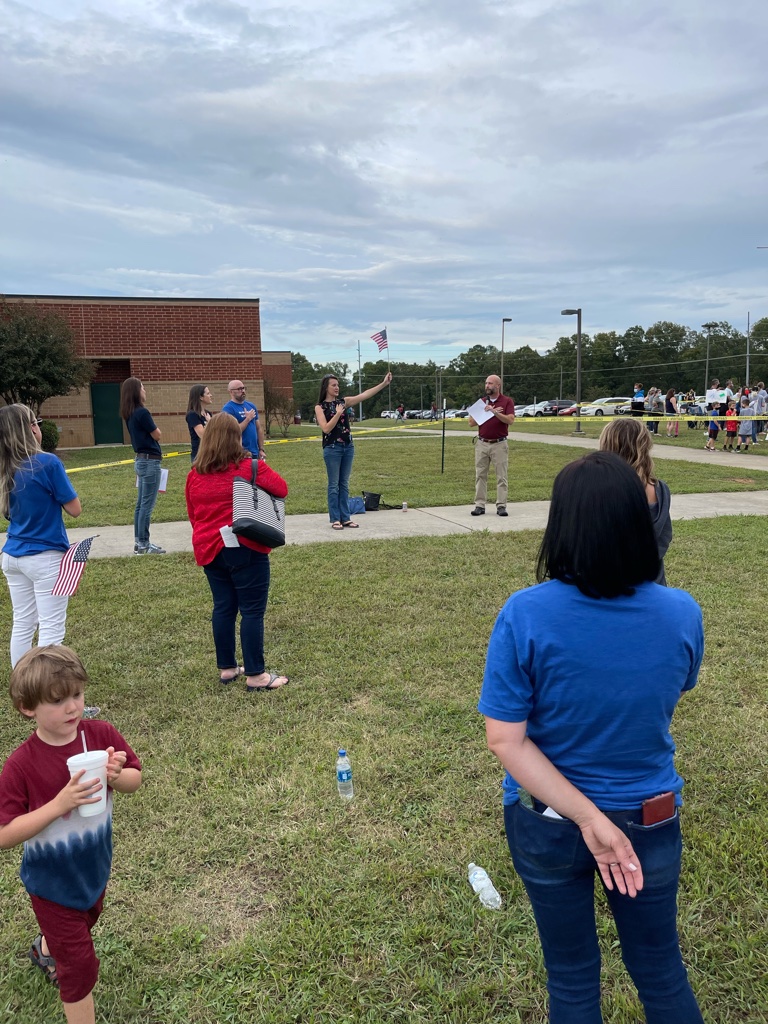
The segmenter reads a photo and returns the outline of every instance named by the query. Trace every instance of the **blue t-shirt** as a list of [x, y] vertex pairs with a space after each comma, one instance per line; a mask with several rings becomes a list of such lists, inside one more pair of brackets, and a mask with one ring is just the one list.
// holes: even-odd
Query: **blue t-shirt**
[[[634, 809], [646, 798], [672, 790], [679, 804], [683, 781], [674, 768], [675, 745], [668, 729], [681, 693], [695, 686], [704, 648], [701, 608], [688, 593], [650, 583], [639, 585], [632, 596], [603, 599], [587, 598], [577, 587], [554, 580], [514, 593], [502, 608], [491, 635], [479, 708], [482, 715], [504, 722], [527, 722], [527, 734], [566, 778], [602, 810]], [[505, 803], [516, 803], [518, 783], [507, 773], [503, 786]]]
[[53, 454], [41, 452], [22, 462], [14, 477], [14, 486], [9, 499], [9, 511], [10, 523], [3, 551], [9, 556], [20, 557], [51, 550], [67, 550], [69, 546], [67, 535], [63, 522], [61, 506], [78, 497], [60, 460]]
[[134, 450], [137, 454], [141, 453], [161, 457], [162, 453], [159, 442], [151, 435], [157, 428], [149, 411], [143, 406], [138, 406], [126, 422]]
[[223, 406], [221, 411], [233, 416], [241, 424], [248, 410], [254, 410], [255, 416], [242, 432], [242, 442], [243, 448], [250, 452], [255, 458], [259, 456], [259, 442], [256, 424], [259, 417], [257, 407], [253, 404], [247, 401], [240, 403], [231, 400]]

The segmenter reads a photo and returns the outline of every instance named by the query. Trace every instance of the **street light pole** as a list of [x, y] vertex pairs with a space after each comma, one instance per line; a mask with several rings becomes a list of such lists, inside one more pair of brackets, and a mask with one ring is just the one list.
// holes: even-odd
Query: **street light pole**
[[500, 376], [501, 380], [501, 393], [505, 395], [504, 386], [504, 346], [505, 324], [512, 321], [511, 318], [502, 318], [501, 350]]
[[582, 308], [568, 309], [561, 310], [561, 315], [577, 315], [577, 351], [576, 374], [576, 387], [577, 421], [575, 434], [582, 434], [580, 413], [581, 401], [581, 358], [582, 336]]
[[702, 325], [702, 329], [707, 329], [707, 344], [706, 351], [705, 372], [704, 395], [706, 395], [709, 385], [709, 372], [710, 348], [712, 331], [719, 325], [715, 322], [709, 322]]

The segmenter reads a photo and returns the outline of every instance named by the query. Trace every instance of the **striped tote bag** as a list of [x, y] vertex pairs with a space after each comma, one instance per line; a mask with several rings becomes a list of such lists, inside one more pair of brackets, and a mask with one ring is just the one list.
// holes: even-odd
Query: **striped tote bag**
[[270, 548], [275, 548], [285, 545], [285, 500], [270, 494], [256, 484], [258, 468], [257, 459], [252, 459], [253, 473], [251, 481], [236, 476], [233, 483], [233, 512], [232, 529], [234, 534]]

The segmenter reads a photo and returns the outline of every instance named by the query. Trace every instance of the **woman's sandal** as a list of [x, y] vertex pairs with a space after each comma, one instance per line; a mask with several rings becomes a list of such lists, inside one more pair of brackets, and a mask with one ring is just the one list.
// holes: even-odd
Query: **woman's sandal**
[[343, 528], [341, 522], [337, 521], [336, 521], [331, 524], [331, 528], [335, 530], [340, 530]]
[[[255, 685], [253, 686], [247, 685], [246, 689], [248, 693], [277, 690], [289, 684], [290, 680], [288, 676], [285, 676], [278, 673], [269, 673], [269, 683], [262, 685]], [[285, 678], [285, 682], [275, 686], [276, 681], [281, 678]]]
[[56, 970], [56, 965], [54, 959], [49, 955], [44, 954], [42, 948], [42, 934], [38, 934], [27, 954], [32, 963], [43, 971], [48, 981], [57, 988], [59, 988]]
[[230, 684], [245, 674], [244, 666], [238, 666], [235, 675], [230, 677], [226, 678], [222, 676], [219, 677], [219, 682], [225, 686]]

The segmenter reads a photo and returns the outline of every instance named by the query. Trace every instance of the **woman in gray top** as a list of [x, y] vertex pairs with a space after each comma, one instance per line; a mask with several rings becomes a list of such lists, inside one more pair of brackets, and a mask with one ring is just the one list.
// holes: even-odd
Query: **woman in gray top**
[[637, 472], [644, 486], [656, 536], [660, 560], [660, 570], [655, 582], [667, 586], [663, 560], [672, 539], [672, 528], [670, 514], [671, 497], [668, 485], [655, 477], [653, 461], [651, 456], [652, 442], [651, 434], [643, 426], [641, 420], [625, 417], [616, 417], [604, 427], [599, 440], [599, 449], [616, 453], [629, 463]]

